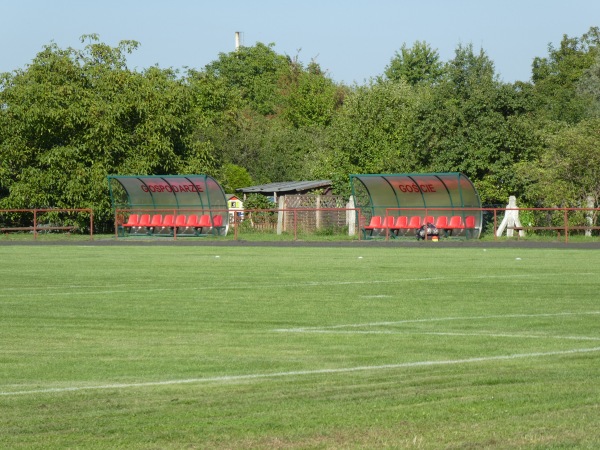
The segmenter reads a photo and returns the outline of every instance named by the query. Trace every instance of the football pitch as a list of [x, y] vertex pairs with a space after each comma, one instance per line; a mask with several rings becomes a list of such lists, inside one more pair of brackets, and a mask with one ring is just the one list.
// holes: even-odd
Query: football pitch
[[519, 248], [275, 247], [152, 246], [141, 244], [133, 246], [55, 245], [0, 246], [0, 448], [196, 449], [215, 448], [426, 448], [600, 448], [600, 253], [596, 250]]

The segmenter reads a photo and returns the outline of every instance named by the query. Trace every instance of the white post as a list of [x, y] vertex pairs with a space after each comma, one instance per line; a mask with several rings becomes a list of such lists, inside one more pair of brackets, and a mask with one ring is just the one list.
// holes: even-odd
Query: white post
[[285, 208], [285, 196], [283, 195], [278, 197], [278, 207], [279, 211], [278, 212], [277, 231], [277, 235], [281, 235], [283, 230], [284, 232], [285, 230], [285, 212], [283, 211]]
[[316, 228], [318, 231], [321, 227], [322, 215], [321, 209], [320, 211], [321, 205], [321, 196], [317, 194], [316, 203], [316, 215], [315, 219], [316, 223]]
[[347, 210], [346, 211], [346, 222], [348, 226], [348, 232], [349, 236], [354, 236], [356, 232], [356, 211], [352, 208], [355, 208], [354, 197], [351, 195], [349, 201], [346, 206]]
[[[586, 219], [587, 223], [590, 227], [594, 225], [594, 212], [592, 211], [586, 211]], [[587, 199], [587, 208], [594, 208], [594, 197], [592, 196], [588, 196]], [[592, 236], [592, 230], [590, 229], [586, 229], [585, 232], [585, 236], [588, 237]]]
[[[516, 204], [516, 196], [510, 196], [509, 201], [505, 215], [496, 233], [496, 236], [500, 237], [503, 233], [506, 228], [507, 237], [512, 237], [513, 235], [514, 227], [522, 227], [519, 217], [519, 211]], [[524, 230], [519, 230], [519, 236], [524, 238], [525, 234]]]

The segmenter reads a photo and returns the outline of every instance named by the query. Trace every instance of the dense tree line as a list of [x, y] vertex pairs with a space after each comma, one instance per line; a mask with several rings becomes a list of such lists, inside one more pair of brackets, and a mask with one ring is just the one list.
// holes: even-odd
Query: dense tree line
[[501, 82], [485, 50], [476, 51], [472, 45], [458, 45], [451, 61], [441, 61], [438, 52], [424, 41], [402, 46], [379, 76], [362, 85], [348, 86], [334, 82], [314, 61], [304, 65], [298, 58], [276, 53], [271, 45], [258, 44], [220, 55], [204, 68], [181, 71], [154, 66], [137, 72], [127, 67], [127, 56], [140, 45], [134, 41], [121, 41], [115, 48], [101, 42], [96, 34], [82, 37], [83, 50], [46, 45], [27, 67], [0, 75], [0, 208], [64, 207], [92, 207], [101, 225], [112, 221], [106, 176], [110, 174], [152, 174], [205, 173], [216, 177], [228, 191], [255, 183], [309, 179], [333, 179], [337, 193], [347, 195], [349, 173], [438, 172], [461, 171], [473, 180], [486, 204], [505, 204], [509, 195], [516, 195], [522, 204], [532, 206], [585, 206], [590, 197], [600, 203], [600, 29], [592, 28], [581, 37], [564, 36], [558, 47], [549, 45], [548, 54], [533, 60], [531, 81]]

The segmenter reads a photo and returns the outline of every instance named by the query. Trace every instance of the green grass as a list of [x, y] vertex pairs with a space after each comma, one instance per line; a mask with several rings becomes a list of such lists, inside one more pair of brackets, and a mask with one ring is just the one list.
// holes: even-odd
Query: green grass
[[0, 246], [0, 448], [102, 448], [151, 449], [212, 448], [600, 448], [600, 394], [600, 253], [594, 250], [497, 248], [303, 248], [175, 246], [88, 246], [83, 241], [81, 246]]

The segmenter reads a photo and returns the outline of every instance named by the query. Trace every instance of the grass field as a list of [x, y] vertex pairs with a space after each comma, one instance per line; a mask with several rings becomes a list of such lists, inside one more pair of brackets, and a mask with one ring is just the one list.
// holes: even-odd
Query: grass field
[[600, 252], [594, 250], [498, 248], [301, 248], [178, 246], [91, 246], [83, 245], [0, 246], [0, 448], [192, 449], [197, 448], [463, 448], [600, 448]]

